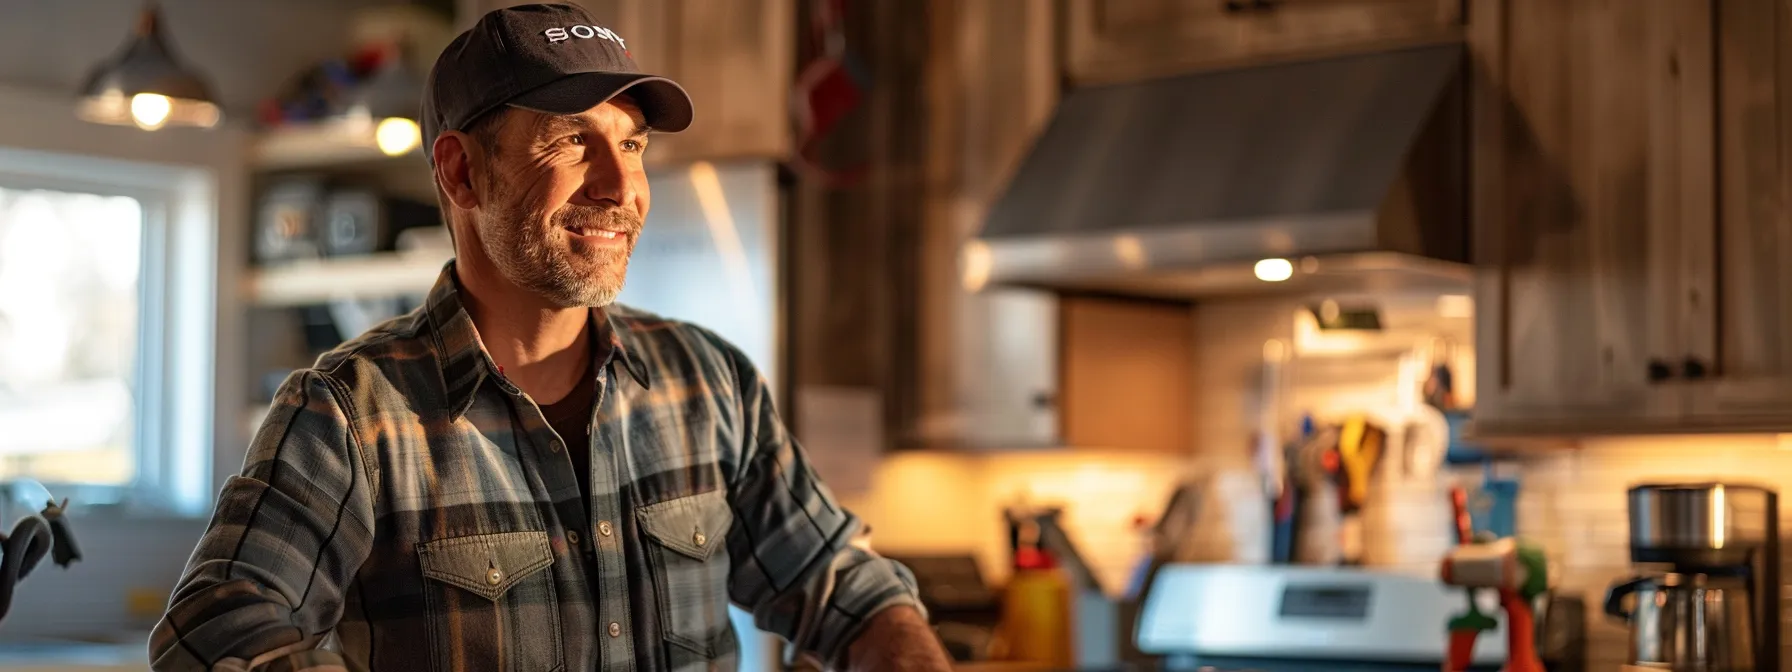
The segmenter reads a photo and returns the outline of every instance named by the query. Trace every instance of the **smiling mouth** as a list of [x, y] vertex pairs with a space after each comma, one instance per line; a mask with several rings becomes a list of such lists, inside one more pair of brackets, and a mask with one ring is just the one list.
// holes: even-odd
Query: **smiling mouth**
[[569, 227], [562, 227], [567, 231], [577, 236], [590, 237], [608, 240], [612, 240], [621, 238], [625, 235], [623, 232], [603, 229], [589, 229]]

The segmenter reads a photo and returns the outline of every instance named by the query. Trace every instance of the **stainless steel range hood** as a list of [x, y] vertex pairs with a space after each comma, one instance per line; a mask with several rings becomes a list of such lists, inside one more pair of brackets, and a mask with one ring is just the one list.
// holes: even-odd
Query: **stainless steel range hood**
[[[1183, 298], [1265, 293], [1367, 291], [1422, 288], [1461, 289], [1469, 282], [1463, 47], [1453, 43], [1076, 90], [1068, 93], [961, 259], [967, 287], [1002, 286]], [[1292, 277], [1272, 282], [1258, 279], [1257, 262], [1269, 259], [1266, 270], [1289, 269]]]

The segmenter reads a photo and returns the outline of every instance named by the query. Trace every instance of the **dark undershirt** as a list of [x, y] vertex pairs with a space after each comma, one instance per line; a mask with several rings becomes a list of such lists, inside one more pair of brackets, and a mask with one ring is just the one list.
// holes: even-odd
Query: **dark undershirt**
[[602, 358], [600, 352], [593, 352], [591, 368], [562, 400], [542, 406], [543, 415], [555, 431], [566, 444], [581, 494], [581, 501], [588, 505], [590, 493], [590, 479], [591, 455], [589, 430], [592, 419], [596, 387], [595, 367]]

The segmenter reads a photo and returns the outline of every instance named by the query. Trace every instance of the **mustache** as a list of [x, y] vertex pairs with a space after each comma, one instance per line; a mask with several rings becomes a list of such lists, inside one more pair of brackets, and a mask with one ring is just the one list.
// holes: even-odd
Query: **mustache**
[[563, 207], [551, 217], [551, 223], [557, 227], [580, 229], [602, 229], [616, 231], [634, 237], [642, 230], [644, 223], [638, 215], [620, 207], [614, 207], [575, 205], [568, 205]]

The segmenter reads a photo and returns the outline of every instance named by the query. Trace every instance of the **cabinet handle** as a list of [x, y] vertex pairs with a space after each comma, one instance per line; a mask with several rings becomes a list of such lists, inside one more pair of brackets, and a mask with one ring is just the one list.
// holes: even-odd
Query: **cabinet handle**
[[1223, 5], [1225, 11], [1235, 13], [1243, 11], [1249, 7], [1252, 3], [1245, 0], [1224, 0]]
[[1277, 0], [1225, 0], [1221, 3], [1227, 12], [1237, 13], [1248, 10], [1263, 11], [1274, 9], [1278, 3]]
[[1046, 391], [1036, 392], [1033, 398], [1032, 402], [1035, 408], [1041, 410], [1051, 410], [1056, 404], [1055, 396], [1052, 392]]
[[1647, 374], [1649, 382], [1661, 382], [1672, 378], [1674, 373], [1672, 367], [1666, 362], [1662, 360], [1652, 360], [1648, 363]]
[[1707, 368], [1703, 362], [1695, 358], [1689, 357], [1683, 362], [1682, 369], [1682, 375], [1686, 378], [1692, 380], [1703, 379], [1707, 374]]

